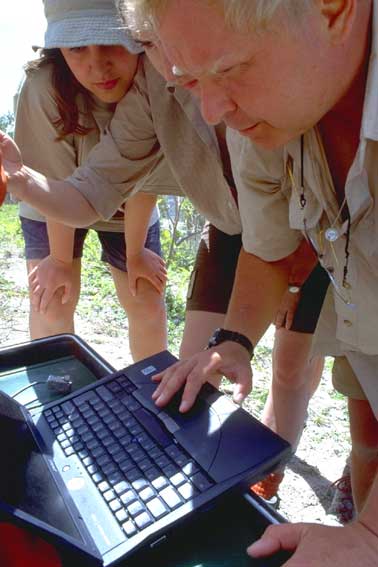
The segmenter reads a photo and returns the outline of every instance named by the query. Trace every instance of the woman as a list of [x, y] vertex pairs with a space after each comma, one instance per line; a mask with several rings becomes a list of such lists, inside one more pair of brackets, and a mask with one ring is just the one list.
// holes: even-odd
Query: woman
[[[45, 37], [45, 44], [38, 60], [28, 65], [26, 79], [20, 93], [17, 106], [15, 138], [23, 153], [25, 164], [55, 178], [67, 176], [82, 163], [104, 133], [118, 103], [129, 89], [138, 65], [138, 48], [120, 27], [112, 0], [102, 0], [95, 3], [99, 10], [93, 11], [93, 1], [83, 0], [53, 2], [45, 0], [44, 5], [48, 25]], [[139, 360], [166, 348], [166, 317], [163, 296], [166, 273], [160, 250], [159, 222], [155, 196], [140, 194], [134, 197], [108, 221], [93, 224], [102, 245], [102, 258], [109, 266], [120, 303], [128, 316], [130, 350], [134, 360]], [[75, 229], [44, 218], [32, 207], [21, 202], [20, 215], [25, 244], [31, 303], [30, 320], [30, 334], [33, 339], [54, 334], [74, 331], [74, 314], [80, 293], [81, 254], [88, 229]]]

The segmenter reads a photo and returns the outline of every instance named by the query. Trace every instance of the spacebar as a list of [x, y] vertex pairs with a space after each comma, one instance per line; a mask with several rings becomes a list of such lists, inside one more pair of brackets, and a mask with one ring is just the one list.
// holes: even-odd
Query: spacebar
[[164, 429], [157, 418], [151, 414], [147, 412], [144, 408], [140, 408], [133, 413], [133, 415], [143, 426], [151, 437], [158, 443], [162, 446], [165, 447], [172, 444], [172, 437], [166, 433]]

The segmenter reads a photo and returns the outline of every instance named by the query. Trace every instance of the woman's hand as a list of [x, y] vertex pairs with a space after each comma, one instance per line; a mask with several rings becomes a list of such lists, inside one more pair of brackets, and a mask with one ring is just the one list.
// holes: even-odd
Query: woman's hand
[[164, 292], [167, 276], [167, 272], [164, 260], [157, 254], [146, 248], [145, 248], [140, 252], [127, 257], [127, 266], [129, 287], [130, 291], [133, 296], [137, 296], [137, 279], [142, 278], [148, 280], [158, 292], [161, 296]]
[[35, 311], [45, 313], [51, 301], [58, 289], [63, 288], [63, 292], [61, 298], [61, 303], [65, 304], [70, 301], [73, 284], [72, 279], [73, 277], [72, 262], [64, 262], [51, 256], [47, 256], [29, 273], [29, 282], [31, 294], [31, 303]]

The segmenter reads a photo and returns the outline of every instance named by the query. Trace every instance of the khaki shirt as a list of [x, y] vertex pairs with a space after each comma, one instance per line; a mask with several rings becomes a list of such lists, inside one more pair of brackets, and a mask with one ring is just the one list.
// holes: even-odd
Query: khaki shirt
[[68, 179], [86, 198], [102, 218], [109, 218], [125, 200], [138, 190], [160, 194], [176, 194], [188, 197], [198, 211], [218, 228], [229, 234], [241, 233], [240, 215], [223, 173], [218, 143], [214, 129], [204, 123], [197, 105], [191, 95], [183, 89], [171, 89], [146, 58], [142, 56], [133, 87], [118, 105], [109, 127], [98, 145], [92, 150], [86, 163], [75, 171]]
[[[345, 189], [346, 199], [351, 216], [351, 232], [347, 287], [343, 287], [343, 273], [346, 260], [345, 249], [347, 224], [338, 217], [339, 206], [319, 133], [315, 127], [304, 136], [304, 179], [306, 206], [302, 209], [299, 200], [300, 193], [301, 163], [300, 139], [293, 140], [280, 151], [268, 152], [258, 148], [235, 132], [229, 132], [228, 138], [235, 179], [239, 195], [241, 214], [248, 215], [250, 224], [244, 223], [243, 239], [246, 250], [268, 260], [277, 260], [290, 254], [297, 247], [290, 228], [301, 230], [315, 246], [322, 264], [329, 272], [332, 283], [332, 297], [327, 299], [318, 328], [318, 333], [323, 353], [333, 355], [346, 354], [356, 372], [362, 368], [361, 364], [352, 362], [367, 354], [374, 372], [369, 373], [359, 371], [358, 376], [366, 392], [372, 386], [364, 386], [363, 381], [378, 380], [378, 330], [378, 87], [377, 37], [378, 1], [375, 0], [373, 42], [364, 107], [359, 148], [347, 177]], [[328, 227], [337, 228], [341, 235], [333, 244], [325, 239], [325, 232]], [[378, 412], [378, 389], [375, 385], [376, 397], [376, 408]], [[248, 210], [243, 206], [244, 200], [250, 203]], [[294, 184], [289, 174], [290, 169], [293, 173]]]
[[[15, 134], [15, 139], [22, 152], [24, 164], [36, 170], [42, 172], [48, 177], [58, 179], [64, 178], [71, 174], [77, 166], [85, 162], [92, 148], [99, 142], [101, 134], [112, 117], [114, 112], [111, 106], [96, 99], [92, 112], [88, 114], [84, 112], [84, 103], [80, 94], [77, 101], [81, 113], [80, 120], [81, 125], [92, 129], [85, 137], [74, 134], [67, 136], [62, 140], [57, 141], [57, 131], [53, 124], [60, 118], [51, 87], [52, 81], [50, 66], [46, 66], [27, 76], [18, 95], [16, 115]], [[90, 227], [99, 230], [117, 232], [124, 232], [124, 226], [123, 215], [105, 222], [101, 220]], [[21, 202], [19, 206], [20, 215], [33, 220], [44, 221], [44, 217], [36, 210], [29, 205]], [[150, 219], [150, 226], [159, 219], [158, 211], [156, 207]]]

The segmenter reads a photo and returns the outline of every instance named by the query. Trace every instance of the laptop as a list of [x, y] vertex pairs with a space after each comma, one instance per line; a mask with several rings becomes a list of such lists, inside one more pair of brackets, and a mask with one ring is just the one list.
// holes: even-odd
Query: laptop
[[164, 409], [157, 408], [150, 397], [156, 386], [150, 378], [178, 360], [168, 352], [164, 351], [105, 377], [46, 406], [40, 414], [32, 417], [24, 407], [4, 393], [0, 393], [0, 427], [2, 454], [0, 473], [0, 512], [21, 524], [31, 526], [64, 552], [69, 551], [84, 565], [114, 565], [130, 556], [141, 546], [154, 547], [169, 536], [178, 524], [212, 506], [219, 497], [233, 489], [245, 490], [291, 456], [291, 449], [287, 443], [210, 385], [204, 385], [192, 410], [185, 414], [178, 412], [179, 395]]

